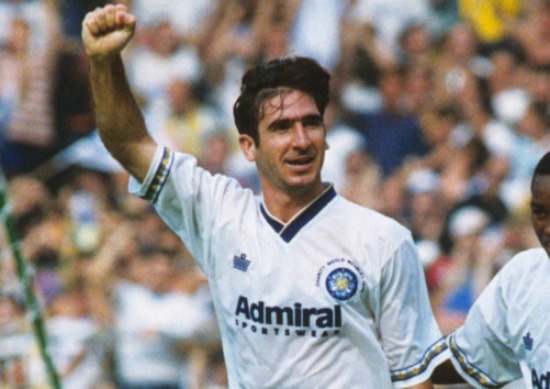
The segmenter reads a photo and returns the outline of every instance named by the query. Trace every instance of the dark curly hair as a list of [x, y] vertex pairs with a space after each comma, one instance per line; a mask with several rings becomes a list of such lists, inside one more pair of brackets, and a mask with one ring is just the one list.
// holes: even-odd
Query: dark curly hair
[[263, 103], [274, 96], [293, 90], [298, 90], [312, 96], [319, 111], [322, 116], [329, 101], [330, 89], [330, 74], [314, 60], [306, 57], [293, 56], [276, 59], [248, 70], [242, 77], [241, 92], [233, 107], [234, 118], [237, 129], [240, 134], [246, 134], [252, 137], [257, 145], [259, 144], [258, 125], [261, 118], [261, 108]]

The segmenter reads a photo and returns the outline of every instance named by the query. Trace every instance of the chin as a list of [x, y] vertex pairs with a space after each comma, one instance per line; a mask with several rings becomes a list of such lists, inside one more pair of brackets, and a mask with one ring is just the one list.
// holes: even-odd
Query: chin
[[315, 189], [318, 184], [319, 180], [312, 178], [308, 178], [306, 179], [302, 179], [292, 180], [288, 182], [287, 183], [287, 187], [295, 191], [306, 191]]

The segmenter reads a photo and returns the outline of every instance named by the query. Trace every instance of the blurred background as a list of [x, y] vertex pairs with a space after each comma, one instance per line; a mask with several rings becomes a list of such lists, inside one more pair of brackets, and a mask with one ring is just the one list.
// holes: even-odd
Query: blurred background
[[[135, 0], [123, 1], [138, 18], [136, 37], [124, 52], [128, 76], [153, 136], [168, 147], [195, 155], [202, 167], [237, 178], [244, 186], [259, 191], [255, 167], [244, 160], [237, 149], [232, 110], [243, 72], [254, 64], [288, 54], [312, 56], [332, 73], [332, 104], [325, 115], [329, 145], [322, 175], [346, 198], [389, 215], [411, 229], [422, 259], [434, 312], [445, 335], [461, 324], [470, 306], [498, 270], [517, 252], [538, 245], [529, 222], [529, 183], [534, 166], [550, 146], [550, 0], [190, 0]], [[108, 2], [97, 0], [0, 0], [0, 160], [7, 179], [15, 225], [48, 331], [49, 350], [66, 388], [168, 388], [198, 388], [219, 389], [227, 387], [224, 363], [206, 281], [186, 249], [145, 202], [127, 193], [128, 176], [103, 148], [97, 136], [87, 80], [88, 65], [80, 39], [80, 26], [85, 13]], [[48, 388], [47, 376], [32, 330], [6, 231], [0, 229], [0, 388]]]

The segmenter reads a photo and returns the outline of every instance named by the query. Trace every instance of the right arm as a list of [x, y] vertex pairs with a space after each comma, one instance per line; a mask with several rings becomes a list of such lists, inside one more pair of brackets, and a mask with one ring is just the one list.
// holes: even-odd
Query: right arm
[[90, 65], [90, 80], [96, 121], [102, 141], [109, 151], [131, 175], [141, 181], [145, 178], [150, 164], [154, 157], [157, 145], [148, 132], [141, 112], [132, 93], [127, 80], [122, 59], [121, 52], [131, 39], [135, 31], [136, 19], [123, 5], [108, 5], [103, 8], [99, 8], [87, 14], [82, 24], [82, 37]]

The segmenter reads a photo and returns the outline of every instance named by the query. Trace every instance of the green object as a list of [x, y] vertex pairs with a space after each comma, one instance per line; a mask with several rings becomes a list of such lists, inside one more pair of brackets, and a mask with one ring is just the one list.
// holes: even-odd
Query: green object
[[50, 383], [52, 389], [61, 389], [61, 385], [59, 377], [52, 360], [48, 352], [48, 342], [43, 319], [33, 288], [32, 282], [25, 259], [22, 254], [20, 246], [20, 241], [17, 235], [13, 219], [10, 212], [11, 208], [7, 188], [7, 182], [2, 171], [0, 169], [0, 218], [5, 227], [12, 254], [16, 262], [16, 267], [19, 279], [23, 287], [25, 301], [27, 310], [30, 314], [34, 335], [38, 343], [41, 355], [46, 367]]

